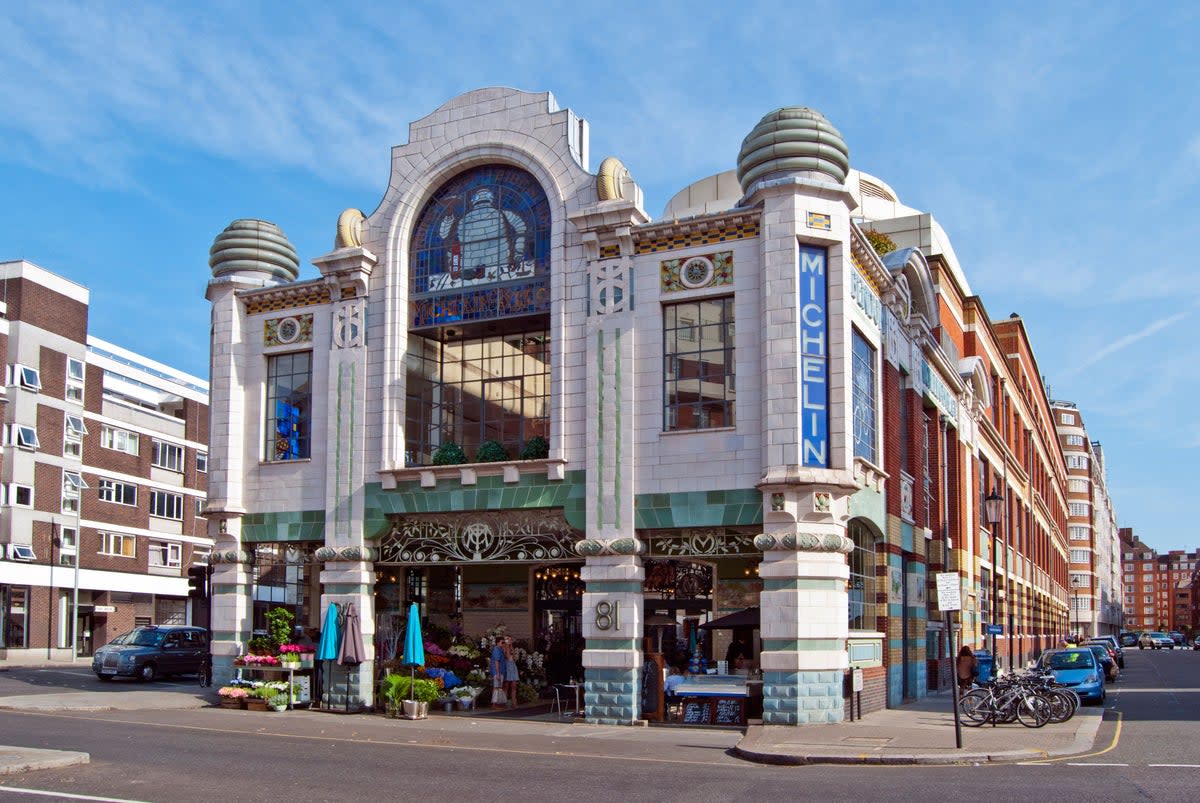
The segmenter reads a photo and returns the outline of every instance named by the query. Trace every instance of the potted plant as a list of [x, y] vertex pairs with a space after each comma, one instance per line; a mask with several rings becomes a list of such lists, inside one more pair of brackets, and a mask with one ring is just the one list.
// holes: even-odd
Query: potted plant
[[504, 461], [510, 459], [507, 450], [498, 440], [489, 440], [482, 443], [479, 447], [476, 454], [476, 462], [480, 463]]
[[475, 700], [479, 692], [479, 689], [469, 685], [462, 685], [455, 688], [451, 691], [451, 695], [458, 704], [461, 710], [469, 710], [473, 708]]
[[240, 709], [244, 707], [243, 703], [248, 695], [247, 689], [237, 686], [226, 686], [219, 689], [218, 692], [221, 707], [225, 708]]
[[279, 712], [287, 711], [288, 705], [288, 695], [283, 692], [277, 692], [272, 696], [266, 699], [268, 706], [272, 711]]
[[277, 694], [277, 690], [263, 684], [252, 689], [249, 695], [245, 699], [247, 710], [266, 711], [268, 706], [267, 699]]
[[544, 459], [548, 456], [549, 450], [549, 445], [547, 439], [540, 435], [536, 435], [527, 440], [520, 454], [522, 460]]
[[466, 463], [466, 454], [460, 446], [452, 441], [445, 441], [435, 450], [432, 456], [432, 461], [433, 465], [452, 465]]
[[439, 698], [439, 688], [434, 681], [421, 678], [412, 678], [408, 675], [393, 673], [385, 676], [381, 684], [381, 694], [390, 712], [403, 708], [405, 718], [416, 719], [427, 717], [428, 705]]
[[268, 637], [270, 644], [271, 652], [277, 651], [281, 645], [290, 642], [295, 618], [294, 614], [285, 607], [276, 607], [267, 611], [266, 616], [268, 627]]

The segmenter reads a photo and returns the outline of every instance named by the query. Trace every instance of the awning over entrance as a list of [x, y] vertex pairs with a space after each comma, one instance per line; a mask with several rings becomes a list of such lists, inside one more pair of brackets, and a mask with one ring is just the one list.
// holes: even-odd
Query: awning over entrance
[[719, 629], [758, 628], [760, 624], [760, 610], [758, 606], [752, 606], [699, 625], [700, 629], [712, 630]]

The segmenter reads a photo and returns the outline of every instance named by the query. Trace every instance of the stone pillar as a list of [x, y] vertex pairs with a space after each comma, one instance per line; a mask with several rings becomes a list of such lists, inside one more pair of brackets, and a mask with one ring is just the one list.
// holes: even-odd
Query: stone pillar
[[225, 685], [237, 674], [232, 662], [244, 652], [252, 631], [251, 576], [250, 564], [253, 556], [240, 547], [240, 517], [218, 519], [212, 523], [218, 530], [215, 547], [210, 556], [212, 571], [210, 590], [211, 599], [210, 650], [213, 657], [212, 680], [214, 686]]
[[641, 649], [643, 630], [643, 583], [645, 574], [641, 559], [635, 554], [641, 551], [641, 544], [631, 537], [604, 543], [591, 539], [580, 541], [576, 550], [588, 558], [581, 574], [586, 586], [582, 602], [582, 621], [585, 644], [583, 659], [586, 680], [584, 692], [586, 720], [596, 724], [633, 724], [640, 719], [640, 673], [643, 657]]
[[337, 711], [359, 711], [374, 708], [374, 638], [375, 634], [374, 591], [375, 577], [372, 551], [355, 548], [334, 549], [328, 546], [317, 549], [316, 558], [326, 566], [319, 576], [323, 591], [321, 602], [321, 621], [323, 626], [329, 603], [337, 603], [340, 613], [345, 614], [348, 604], [354, 604], [358, 612], [364, 648], [361, 663], [356, 666], [343, 666], [334, 661], [322, 666], [321, 707]]
[[760, 662], [764, 684], [764, 724], [788, 725], [841, 722], [844, 717], [844, 679], [847, 668], [848, 606], [847, 584], [849, 572], [846, 556], [854, 546], [845, 532], [849, 494], [855, 487], [841, 478], [839, 471], [792, 469], [788, 481], [762, 485], [767, 500], [766, 531], [754, 540], [765, 555], [759, 569], [764, 588], [760, 597], [763, 649]]

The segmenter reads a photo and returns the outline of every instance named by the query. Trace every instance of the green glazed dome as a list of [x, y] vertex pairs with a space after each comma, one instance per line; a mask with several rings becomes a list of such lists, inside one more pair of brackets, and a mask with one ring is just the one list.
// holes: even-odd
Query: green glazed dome
[[267, 221], [251, 219], [240, 219], [232, 222], [216, 237], [210, 250], [209, 264], [214, 278], [236, 273], [245, 274], [257, 274], [283, 282], [293, 282], [299, 277], [299, 260], [295, 249], [278, 226]]
[[784, 107], [765, 115], [743, 141], [738, 157], [737, 176], [744, 192], [759, 179], [773, 174], [816, 173], [832, 179], [839, 184], [844, 183], [849, 169], [848, 149], [841, 135], [820, 112], [804, 107]]

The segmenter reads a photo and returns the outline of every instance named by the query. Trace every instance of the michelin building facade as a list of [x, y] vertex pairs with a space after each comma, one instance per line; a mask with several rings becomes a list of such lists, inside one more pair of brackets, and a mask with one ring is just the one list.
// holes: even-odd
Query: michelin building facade
[[[270, 603], [292, 605], [303, 625], [318, 626], [330, 601], [357, 605], [369, 658], [326, 694], [333, 705], [371, 706], [375, 664], [395, 658], [394, 626], [414, 600], [427, 620], [451, 622], [470, 635], [502, 623], [517, 637], [576, 644], [588, 721], [617, 724], [641, 719], [643, 655], [665, 622], [673, 639], [692, 622], [758, 607], [751, 670], [761, 674], [765, 724], [840, 722], [855, 678], [867, 711], [922, 696], [946, 681], [952, 645], [984, 646], [986, 624], [1008, 617], [1001, 639], [1015, 662], [1066, 630], [1065, 469], [1035, 365], [1020, 322], [992, 327], [935, 219], [901, 204], [884, 182], [851, 169], [843, 136], [819, 112], [795, 106], [768, 113], [747, 135], [732, 169], [683, 188], [656, 219], [643, 210], [641, 190], [620, 160], [609, 156], [590, 172], [587, 123], [548, 94], [493, 88], [463, 94], [411, 125], [408, 143], [393, 148], [387, 192], [373, 213], [346, 210], [337, 221], [335, 249], [314, 259], [319, 277], [300, 280], [298, 257], [282, 231], [264, 220], [237, 220], [217, 236], [210, 253], [212, 321], [211, 412], [207, 515], [213, 551], [214, 671], [227, 677]], [[957, 573], [963, 593], [951, 644], [931, 589], [939, 572]], [[983, 500], [999, 490], [1020, 531], [987, 520]], [[722, 656], [730, 633], [714, 631], [706, 652]], [[1009, 591], [1003, 608], [996, 605], [997, 577]]]

